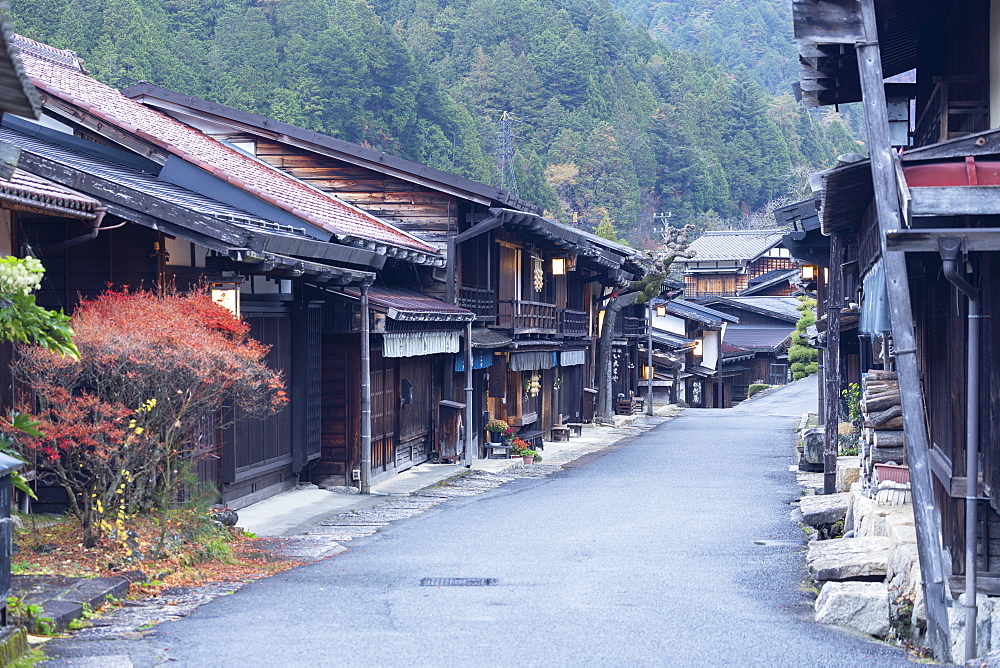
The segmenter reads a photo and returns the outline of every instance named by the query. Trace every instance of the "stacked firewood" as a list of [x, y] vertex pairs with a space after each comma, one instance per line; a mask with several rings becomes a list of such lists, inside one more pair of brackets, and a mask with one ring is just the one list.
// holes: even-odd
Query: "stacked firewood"
[[862, 392], [860, 405], [864, 421], [861, 436], [862, 465], [864, 472], [869, 473], [874, 464], [892, 462], [901, 465], [905, 464], [903, 421], [898, 379], [895, 372], [872, 370], [867, 373], [862, 383]]

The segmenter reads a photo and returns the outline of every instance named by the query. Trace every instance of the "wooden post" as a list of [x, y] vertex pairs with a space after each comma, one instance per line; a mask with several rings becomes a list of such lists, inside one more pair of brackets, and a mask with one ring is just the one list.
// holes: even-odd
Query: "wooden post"
[[465, 373], [465, 407], [464, 411], [465, 429], [465, 450], [464, 463], [466, 467], [471, 467], [474, 459], [478, 457], [478, 453], [473, 453], [473, 358], [472, 335], [472, 321], [466, 322], [464, 359]]
[[941, 518], [935, 504], [922, 388], [918, 364], [905, 257], [903, 252], [888, 250], [886, 232], [900, 228], [899, 194], [893, 154], [889, 141], [887, 110], [874, 4], [874, 0], [860, 0], [865, 41], [856, 45], [866, 122], [875, 201], [880, 231], [883, 261], [885, 269], [891, 321], [904, 422], [907, 458], [910, 470], [919, 561], [922, 575], [927, 617], [927, 643], [938, 660], [948, 661], [950, 657], [949, 623], [945, 598], [945, 570], [941, 545]]
[[826, 399], [824, 407], [825, 414], [824, 467], [824, 494], [836, 494], [836, 470], [839, 447], [840, 397], [841, 376], [840, 369], [840, 325], [844, 286], [842, 269], [844, 253], [844, 242], [840, 235], [833, 234], [830, 241], [831, 247], [828, 289], [826, 295], [826, 312], [827, 318], [825, 358], [824, 395]]

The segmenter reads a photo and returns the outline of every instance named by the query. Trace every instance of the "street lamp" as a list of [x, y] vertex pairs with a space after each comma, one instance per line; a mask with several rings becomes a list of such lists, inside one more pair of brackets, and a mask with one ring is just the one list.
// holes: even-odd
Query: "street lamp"
[[222, 279], [210, 281], [208, 285], [212, 301], [222, 306], [231, 312], [235, 317], [239, 318], [241, 314], [240, 303], [240, 285], [242, 281], [241, 277], [234, 279]]
[[802, 265], [800, 270], [801, 274], [802, 281], [812, 281], [816, 279], [816, 266], [812, 265]]

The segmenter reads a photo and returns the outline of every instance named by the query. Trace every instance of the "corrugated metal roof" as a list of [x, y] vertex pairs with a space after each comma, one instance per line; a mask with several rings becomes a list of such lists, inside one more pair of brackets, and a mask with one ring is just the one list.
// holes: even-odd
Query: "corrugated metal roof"
[[715, 327], [720, 327], [724, 322], [739, 323], [738, 318], [690, 301], [675, 299], [668, 301], [653, 300], [652, 304], [654, 308], [662, 304], [666, 307], [667, 313]]
[[756, 352], [768, 352], [781, 348], [788, 340], [795, 328], [751, 325], [731, 325], [725, 330], [724, 343]]
[[68, 149], [5, 127], [0, 129], [0, 140], [80, 171], [129, 188], [166, 200], [202, 214], [230, 222], [254, 224], [264, 227], [265, 221], [246, 212], [158, 179], [150, 174]]
[[760, 256], [781, 242], [784, 231], [780, 230], [747, 230], [745, 231], [709, 231], [690, 244], [690, 249], [695, 251], [694, 257], [680, 260], [684, 265], [707, 261], [740, 260], [750, 261]]
[[[417, 320], [426, 318], [431, 320], [472, 321], [476, 315], [472, 312], [418, 292], [380, 286], [372, 286], [369, 290], [369, 303], [373, 306], [385, 310], [390, 318], [400, 320]], [[361, 290], [348, 288], [343, 293], [355, 298], [360, 298]]]
[[158, 147], [302, 219], [343, 238], [357, 238], [437, 256], [437, 250], [415, 237], [365, 212], [321, 191], [134, 100], [88, 76], [73, 52], [65, 51], [15, 35], [15, 42], [22, 49], [25, 68], [32, 81], [39, 89]]
[[671, 332], [653, 327], [652, 338], [654, 343], [669, 347], [674, 350], [693, 347], [695, 343], [693, 340]]

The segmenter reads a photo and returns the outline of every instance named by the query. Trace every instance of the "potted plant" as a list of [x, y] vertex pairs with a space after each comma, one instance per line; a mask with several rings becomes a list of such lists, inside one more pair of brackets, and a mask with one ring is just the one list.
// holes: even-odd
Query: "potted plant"
[[503, 434], [510, 429], [508, 424], [505, 421], [497, 419], [491, 419], [485, 426], [486, 431], [490, 432], [491, 436], [491, 442], [496, 443], [501, 443], [504, 439]]
[[539, 462], [543, 459], [538, 452], [531, 448], [530, 444], [522, 439], [516, 438], [512, 443], [512, 456], [521, 456], [524, 464], [530, 464], [534, 462]]

